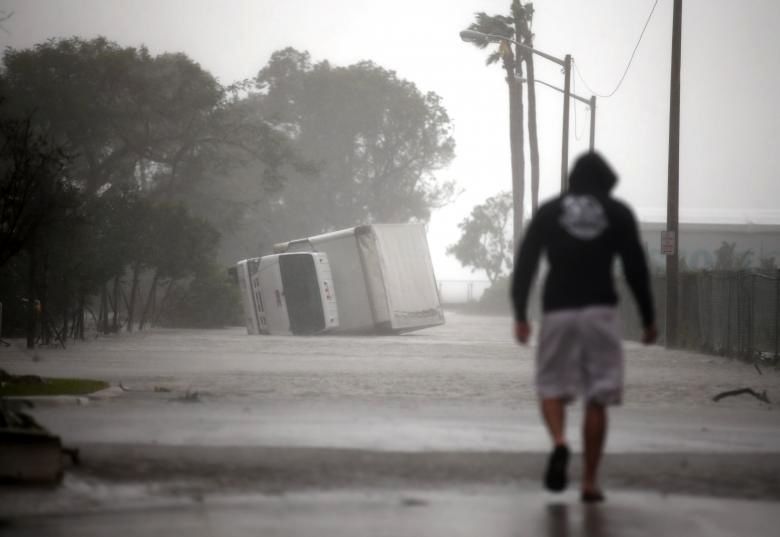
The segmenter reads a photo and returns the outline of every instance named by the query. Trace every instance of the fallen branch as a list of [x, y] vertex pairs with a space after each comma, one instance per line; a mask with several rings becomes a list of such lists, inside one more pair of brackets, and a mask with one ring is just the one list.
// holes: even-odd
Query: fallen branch
[[722, 399], [727, 397], [740, 395], [744, 394], [748, 394], [753, 396], [759, 400], [766, 403], [771, 404], [771, 403], [767, 395], [766, 390], [759, 394], [751, 388], [741, 388], [743, 389], [730, 390], [722, 392], [714, 396], [712, 400], [716, 402]]

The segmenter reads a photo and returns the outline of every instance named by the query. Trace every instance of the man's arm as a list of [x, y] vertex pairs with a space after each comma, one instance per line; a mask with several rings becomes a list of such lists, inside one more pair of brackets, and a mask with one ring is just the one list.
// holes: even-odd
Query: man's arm
[[621, 244], [620, 253], [624, 274], [638, 306], [644, 330], [643, 342], [647, 344], [654, 342], [657, 336], [657, 330], [655, 324], [655, 312], [650, 287], [648, 267], [645, 254], [640, 239], [637, 221], [629, 209], [625, 207], [623, 222], [620, 222]]
[[541, 212], [533, 218], [520, 246], [516, 257], [512, 279], [511, 292], [515, 321], [515, 336], [521, 343], [525, 343], [528, 339], [530, 332], [526, 314], [528, 297], [531, 285], [537, 269], [543, 246], [543, 238]]

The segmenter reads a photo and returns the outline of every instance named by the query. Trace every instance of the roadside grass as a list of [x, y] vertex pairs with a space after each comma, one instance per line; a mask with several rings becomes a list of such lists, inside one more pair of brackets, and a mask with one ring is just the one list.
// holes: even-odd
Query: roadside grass
[[104, 381], [89, 379], [65, 378], [43, 378], [35, 382], [26, 382], [22, 381], [6, 382], [0, 382], [0, 396], [40, 396], [63, 395], [86, 395], [109, 387], [109, 383]]

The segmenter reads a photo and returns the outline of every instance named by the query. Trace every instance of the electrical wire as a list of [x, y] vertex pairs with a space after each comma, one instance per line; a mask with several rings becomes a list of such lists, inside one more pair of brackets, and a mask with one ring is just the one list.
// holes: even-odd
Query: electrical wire
[[621, 86], [627, 75], [631, 66], [636, 53], [655, 10], [658, 4], [658, 0], [655, 0], [647, 19], [629, 59], [625, 69], [619, 81], [614, 89], [609, 94], [600, 94], [594, 91], [588, 84], [580, 72], [576, 62], [572, 61], [575, 71], [588, 90], [593, 94], [601, 98], [608, 98], [613, 96]]

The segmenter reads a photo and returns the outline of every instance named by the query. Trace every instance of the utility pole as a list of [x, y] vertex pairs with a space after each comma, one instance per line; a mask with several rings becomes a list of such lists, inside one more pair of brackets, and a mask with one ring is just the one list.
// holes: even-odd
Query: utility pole
[[590, 112], [590, 126], [589, 147], [589, 151], [592, 152], [594, 151], [595, 141], [595, 130], [596, 108], [596, 96], [592, 95], [589, 102]]
[[678, 344], [678, 320], [679, 222], [679, 156], [680, 122], [681, 27], [682, 11], [682, 0], [674, 0], [673, 15], [670, 108], [667, 210], [667, 235], [670, 248], [667, 254], [666, 263], [666, 348], [675, 348]]
[[569, 115], [571, 91], [571, 68], [572, 60], [571, 55], [567, 54], [563, 60], [507, 37], [493, 34], [488, 34], [472, 30], [464, 30], [460, 32], [460, 36], [463, 41], [475, 43], [496, 42], [504, 41], [513, 43], [518, 47], [528, 52], [535, 54], [563, 67], [564, 71], [564, 89], [562, 143], [561, 174], [561, 191], [564, 192], [568, 186], [568, 155]]
[[564, 59], [563, 63], [564, 73], [564, 92], [563, 115], [562, 138], [561, 175], [561, 193], [566, 192], [568, 185], [568, 159], [569, 121], [571, 74], [571, 55], [567, 54]]
[[[595, 130], [596, 108], [596, 104], [597, 100], [595, 94], [588, 99], [587, 99], [576, 94], [570, 92], [570, 97], [587, 105], [590, 109], [590, 129], [589, 146], [591, 153], [594, 149], [595, 143]], [[556, 86], [539, 79], [535, 79], [534, 82], [541, 84], [563, 94], [564, 90]]]

